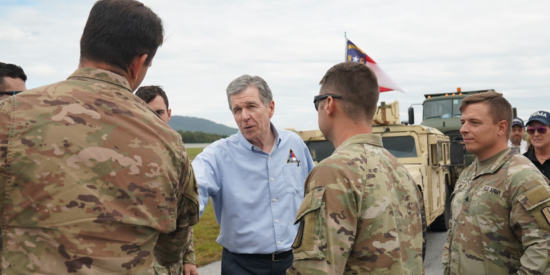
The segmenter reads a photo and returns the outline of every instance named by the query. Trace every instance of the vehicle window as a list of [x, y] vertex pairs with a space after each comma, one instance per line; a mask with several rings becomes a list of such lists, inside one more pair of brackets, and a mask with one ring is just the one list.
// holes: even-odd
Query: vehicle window
[[462, 101], [462, 99], [454, 99], [452, 100], [453, 104], [453, 117], [461, 117], [461, 113], [459, 109], [460, 105]]
[[311, 142], [306, 142], [306, 144], [309, 150], [312, 157], [313, 161], [320, 162], [331, 155], [334, 151], [335, 149], [333, 145], [330, 141], [309, 141]]
[[414, 137], [408, 136], [400, 136], [396, 137], [382, 137], [383, 147], [389, 151], [393, 155], [397, 158], [404, 158], [417, 157], [417, 153], [415, 141]]
[[431, 101], [424, 103], [423, 107], [424, 115], [424, 119], [445, 118], [450, 118], [453, 114], [453, 101], [451, 100], [439, 100], [437, 101]]
[[[417, 157], [417, 154], [415, 140], [412, 136], [399, 136], [397, 137], [382, 137], [383, 147], [389, 151], [393, 155], [397, 158], [402, 158]], [[335, 149], [333, 145], [330, 141], [311, 141], [306, 143], [312, 157], [313, 161], [320, 162], [326, 158], [332, 155]]]

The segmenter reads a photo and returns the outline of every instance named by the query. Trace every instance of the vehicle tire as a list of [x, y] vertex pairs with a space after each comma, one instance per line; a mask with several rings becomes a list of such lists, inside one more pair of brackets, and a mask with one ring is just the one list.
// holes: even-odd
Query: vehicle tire
[[446, 232], [448, 229], [449, 222], [451, 215], [451, 195], [452, 195], [448, 184], [445, 184], [446, 197], [445, 202], [445, 208], [443, 214], [437, 217], [434, 221], [430, 226], [430, 227], [433, 231], [440, 232]]

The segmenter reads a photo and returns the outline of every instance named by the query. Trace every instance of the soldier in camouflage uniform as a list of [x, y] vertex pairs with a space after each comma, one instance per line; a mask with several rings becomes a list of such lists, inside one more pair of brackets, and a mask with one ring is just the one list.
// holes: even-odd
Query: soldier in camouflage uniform
[[550, 189], [548, 181], [529, 160], [507, 146], [507, 142], [511, 131], [512, 115], [512, 107], [500, 93], [488, 92], [469, 96], [463, 99], [460, 108], [462, 115], [461, 121], [463, 125], [460, 131], [467, 149], [478, 158], [461, 175], [452, 196], [452, 216], [443, 255], [444, 274], [490, 275], [497, 274], [550, 274], [550, 270], [548, 266], [550, 242]]
[[422, 232], [420, 195], [414, 182], [405, 167], [382, 146], [381, 136], [371, 134], [371, 122], [376, 110], [379, 92], [376, 77], [368, 67], [361, 63], [345, 62], [337, 65], [329, 70], [321, 81], [322, 87], [319, 95], [313, 100], [318, 111], [319, 126], [325, 137], [333, 143], [336, 149], [332, 156], [323, 161], [313, 169], [306, 180], [305, 197], [297, 214], [296, 223], [300, 222], [300, 228], [293, 246], [295, 261], [286, 274], [423, 274], [422, 257]]
[[181, 253], [189, 244], [191, 228], [198, 220], [197, 184], [180, 136], [166, 125], [144, 102], [132, 93], [142, 81], [157, 49], [163, 42], [163, 28], [160, 18], [140, 2], [128, 0], [104, 0], [96, 3], [92, 9], [81, 39], [81, 58], [79, 68], [65, 81], [23, 92], [0, 102], [0, 206], [2, 239], [1, 256], [1, 274], [156, 274], [153, 265], [155, 258], [162, 267], [181, 267]]
[[[164, 122], [168, 123], [171, 117], [171, 109], [169, 109], [169, 103], [168, 98], [164, 90], [159, 86], [152, 86], [142, 86], [136, 90], [135, 95], [142, 99]], [[182, 270], [184, 275], [197, 275], [198, 273], [195, 260], [195, 255], [193, 245], [193, 238], [191, 237], [189, 245], [183, 253], [183, 263]], [[155, 261], [155, 265], [157, 272], [165, 268], [161, 266]], [[168, 270], [164, 270], [163, 274], [169, 274]], [[191, 236], [193, 236], [193, 232], [191, 230]]]
[[22, 91], [26, 90], [26, 83], [27, 77], [22, 68], [14, 64], [0, 62], [0, 100], [6, 99], [10, 96], [17, 94]]

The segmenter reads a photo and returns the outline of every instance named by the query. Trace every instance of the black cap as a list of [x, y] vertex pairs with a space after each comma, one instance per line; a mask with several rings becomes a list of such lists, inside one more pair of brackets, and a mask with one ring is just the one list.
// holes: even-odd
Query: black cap
[[516, 117], [513, 119], [512, 126], [518, 125], [522, 127], [522, 128], [526, 128], [525, 127], [524, 121], [520, 118]]
[[528, 125], [533, 121], [538, 121], [545, 125], [550, 125], [550, 113], [545, 111], [537, 111], [530, 116], [528, 121], [527, 124]]

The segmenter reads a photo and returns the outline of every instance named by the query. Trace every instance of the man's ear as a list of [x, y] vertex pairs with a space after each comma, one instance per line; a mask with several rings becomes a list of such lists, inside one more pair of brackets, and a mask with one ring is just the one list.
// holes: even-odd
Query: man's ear
[[324, 110], [329, 116], [334, 114], [334, 113], [336, 109], [336, 102], [333, 97], [328, 97], [325, 101]]
[[168, 122], [170, 120], [171, 116], [171, 109], [168, 109], [167, 112], [168, 117], [166, 122]]
[[273, 118], [272, 117], [274, 113], [275, 105], [274, 100], [271, 100], [271, 101], [268, 106], [269, 110], [270, 108], [269, 118]]
[[147, 54], [144, 54], [139, 56], [139, 55], [135, 57], [130, 65], [130, 75], [133, 80], [137, 79], [138, 74], [145, 64], [146, 60], [147, 60], [148, 56]]
[[503, 120], [498, 123], [499, 128], [498, 131], [499, 136], [502, 135], [506, 135], [507, 133], [508, 128], [508, 124], [506, 120]]

